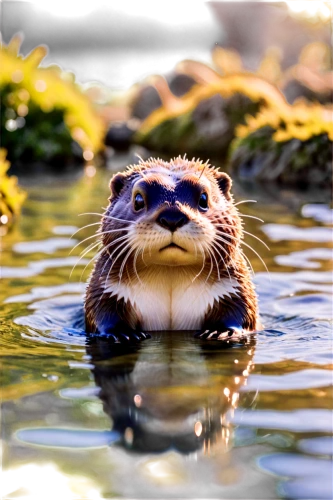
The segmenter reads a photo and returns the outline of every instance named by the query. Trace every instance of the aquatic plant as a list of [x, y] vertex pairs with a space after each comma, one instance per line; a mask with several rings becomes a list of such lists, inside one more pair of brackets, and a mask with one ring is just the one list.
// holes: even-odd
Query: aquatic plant
[[[20, 213], [21, 207], [26, 197], [26, 193], [17, 186], [17, 178], [14, 176], [8, 176], [7, 172], [10, 166], [10, 162], [6, 158], [6, 150], [0, 147], [0, 230], [2, 226], [10, 226], [16, 216]], [[0, 236], [4, 233], [1, 230], [0, 232]]]
[[259, 180], [277, 180], [285, 183], [305, 185], [312, 184], [331, 186], [332, 181], [333, 112], [331, 108], [326, 108], [319, 104], [312, 104], [305, 101], [300, 101], [293, 105], [275, 110], [265, 109], [255, 117], [247, 116], [245, 125], [238, 126], [235, 132], [237, 137], [231, 147], [231, 167], [242, 178], [255, 178]]
[[163, 105], [148, 116], [143, 122], [134, 137], [134, 141], [139, 143], [151, 149], [174, 154], [188, 153], [223, 157], [226, 153], [234, 134], [235, 127], [244, 121], [245, 115], [255, 115], [262, 107], [277, 108], [286, 105], [283, 95], [273, 85], [261, 78], [249, 73], [240, 73], [223, 76], [219, 76], [210, 84], [194, 86], [187, 94], [179, 98], [175, 97], [161, 78], [157, 83]]
[[83, 159], [91, 159], [97, 151], [101, 149], [105, 130], [103, 122], [93, 107], [88, 97], [84, 95], [76, 83], [72, 74], [63, 72], [58, 66], [40, 67], [41, 62], [47, 53], [47, 48], [39, 45], [24, 58], [19, 53], [21, 41], [20, 36], [14, 36], [7, 46], [3, 45], [0, 50], [0, 94], [3, 108], [1, 116], [2, 144], [7, 148], [9, 160], [16, 165], [39, 162], [53, 164], [59, 168], [66, 164], [74, 162], [83, 162]]

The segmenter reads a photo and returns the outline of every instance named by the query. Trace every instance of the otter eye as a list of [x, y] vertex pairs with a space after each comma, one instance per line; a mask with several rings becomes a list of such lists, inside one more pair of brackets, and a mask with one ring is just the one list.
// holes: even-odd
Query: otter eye
[[139, 193], [138, 192], [135, 196], [134, 201], [134, 207], [135, 211], [138, 211], [144, 208], [145, 204], [144, 200], [141, 194]]
[[208, 195], [206, 193], [202, 193], [200, 196], [199, 200], [199, 204], [198, 204], [200, 209], [204, 211], [207, 211], [208, 209]]

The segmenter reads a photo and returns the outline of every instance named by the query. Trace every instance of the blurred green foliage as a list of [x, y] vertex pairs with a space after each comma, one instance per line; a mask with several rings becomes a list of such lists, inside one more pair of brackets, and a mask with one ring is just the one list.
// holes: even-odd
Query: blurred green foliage
[[36, 47], [25, 59], [19, 53], [21, 40], [19, 36], [15, 36], [7, 46], [3, 45], [0, 51], [0, 95], [2, 104], [1, 127], [3, 132], [2, 141], [8, 152], [8, 159], [16, 166], [24, 166], [36, 163], [51, 164], [60, 169], [68, 164], [79, 162], [83, 164], [85, 156], [91, 159], [103, 146], [104, 124], [87, 97], [82, 92], [71, 74], [62, 72], [60, 68], [55, 66], [44, 68], [39, 66], [48, 51], [44, 46]]
[[[0, 150], [0, 227], [10, 226], [14, 219], [19, 213], [22, 205], [26, 197], [26, 193], [17, 186], [17, 178], [14, 176], [9, 176], [6, 174], [11, 164], [6, 159], [6, 152], [2, 147]], [[1, 236], [4, 232], [0, 232]]]

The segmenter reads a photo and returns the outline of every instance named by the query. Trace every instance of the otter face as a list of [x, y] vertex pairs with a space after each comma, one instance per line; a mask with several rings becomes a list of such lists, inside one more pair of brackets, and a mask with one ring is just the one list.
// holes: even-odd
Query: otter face
[[[201, 266], [207, 264], [213, 266], [219, 261], [226, 261], [232, 257], [233, 249], [239, 242], [239, 235], [241, 230], [240, 221], [233, 205], [230, 193], [231, 180], [227, 175], [198, 161], [191, 161], [181, 158], [176, 158], [169, 163], [152, 159], [131, 168], [124, 173], [116, 174], [111, 181], [111, 191], [110, 204], [103, 219], [102, 226], [103, 243], [111, 249], [117, 238], [121, 250], [116, 249], [115, 255], [119, 255], [119, 261], [134, 259], [137, 267], [154, 265], [169, 266]], [[224, 237], [219, 236], [223, 231]]]

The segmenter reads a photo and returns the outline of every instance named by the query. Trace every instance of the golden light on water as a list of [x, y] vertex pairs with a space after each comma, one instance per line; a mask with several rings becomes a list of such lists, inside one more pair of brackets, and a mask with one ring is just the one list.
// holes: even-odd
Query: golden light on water
[[201, 422], [199, 421], [198, 420], [195, 424], [194, 429], [195, 434], [198, 438], [202, 433], [203, 427]]
[[125, 442], [129, 445], [131, 445], [133, 443], [134, 435], [133, 429], [131, 427], [127, 427], [125, 430], [124, 435]]
[[232, 406], [235, 407], [236, 407], [237, 404], [239, 399], [239, 395], [238, 393], [234, 393], [232, 396]]
[[134, 402], [135, 406], [139, 408], [140, 406], [141, 408], [142, 401], [142, 397], [138, 394], [137, 393], [134, 397]]

